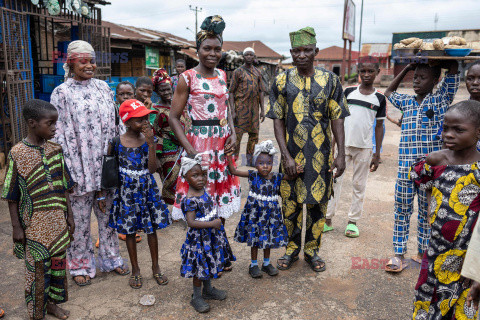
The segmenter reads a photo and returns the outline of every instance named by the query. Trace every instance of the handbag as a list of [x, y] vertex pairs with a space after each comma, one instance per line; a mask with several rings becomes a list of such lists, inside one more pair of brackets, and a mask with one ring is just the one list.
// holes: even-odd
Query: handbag
[[110, 190], [118, 188], [120, 183], [119, 178], [119, 169], [118, 150], [120, 142], [120, 136], [116, 136], [116, 137], [112, 139], [113, 145], [111, 149], [109, 150], [108, 154], [103, 156], [102, 170], [101, 181], [101, 188], [104, 190]]

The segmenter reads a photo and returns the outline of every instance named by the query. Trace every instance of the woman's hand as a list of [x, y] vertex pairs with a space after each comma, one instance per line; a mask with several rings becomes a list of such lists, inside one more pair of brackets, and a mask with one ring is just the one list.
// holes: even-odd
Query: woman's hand
[[97, 191], [95, 197], [96, 200], [98, 205], [101, 212], [104, 213], [106, 212], [106, 192], [102, 190], [103, 191]]
[[236, 134], [234, 133], [232, 133], [227, 139], [225, 143], [224, 150], [225, 153], [233, 153], [235, 149], [236, 143]]

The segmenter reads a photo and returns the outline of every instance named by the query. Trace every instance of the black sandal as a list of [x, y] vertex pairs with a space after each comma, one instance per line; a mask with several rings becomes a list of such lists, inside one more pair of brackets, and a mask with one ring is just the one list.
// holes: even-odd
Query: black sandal
[[[86, 286], [91, 284], [91, 279], [87, 279], [87, 276], [83, 275], [76, 275], [78, 276], [73, 276], [72, 279], [75, 283], [77, 285], [81, 287]], [[74, 279], [78, 277], [83, 277], [84, 281], [85, 282], [78, 282], [78, 281]]]
[[[309, 265], [313, 271], [318, 272], [322, 272], [326, 270], [326, 265], [325, 261], [321, 258], [315, 253], [314, 256], [311, 257], [305, 254], [304, 257], [305, 260]], [[323, 266], [319, 268], [316, 268], [322, 265], [323, 262]]]
[[[286, 254], [277, 260], [277, 268], [280, 270], [288, 270], [293, 264], [295, 262], [299, 259], [298, 254], [299, 253], [295, 254], [295, 252], [290, 255], [288, 255]], [[280, 261], [285, 261], [281, 263], [280, 262]], [[285, 264], [287, 266], [282, 266]]]

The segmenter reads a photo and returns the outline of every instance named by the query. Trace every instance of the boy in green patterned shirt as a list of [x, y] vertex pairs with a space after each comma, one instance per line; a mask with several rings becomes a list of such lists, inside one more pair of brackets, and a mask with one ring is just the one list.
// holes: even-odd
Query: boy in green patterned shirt
[[54, 106], [42, 100], [31, 100], [26, 103], [23, 110], [23, 115], [28, 125], [28, 136], [12, 148], [8, 156], [6, 175], [2, 198], [8, 200], [13, 230], [14, 252], [18, 258], [25, 260], [26, 268], [25, 298], [30, 319], [44, 319], [46, 312], [60, 319], [68, 319], [69, 311], [60, 308], [57, 304], [67, 301], [66, 250], [74, 233], [74, 224], [68, 192], [75, 186], [65, 163], [61, 146], [47, 140], [54, 138], [58, 114]]

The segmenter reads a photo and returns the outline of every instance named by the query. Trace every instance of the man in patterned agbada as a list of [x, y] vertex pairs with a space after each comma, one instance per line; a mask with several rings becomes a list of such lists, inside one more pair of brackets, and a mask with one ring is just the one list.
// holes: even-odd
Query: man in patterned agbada
[[[280, 190], [283, 201], [282, 209], [289, 238], [286, 254], [277, 261], [279, 270], [289, 269], [293, 263], [298, 260], [302, 242], [303, 204], [307, 206], [306, 232], [303, 250], [305, 259], [315, 273], [326, 270], [325, 262], [316, 254], [321, 244], [321, 235], [324, 227], [327, 204], [332, 192], [333, 179], [342, 175], [345, 168], [344, 131], [344, 119], [349, 113], [339, 78], [331, 72], [313, 65], [314, 59], [319, 50], [316, 46], [316, 36], [313, 28], [308, 27], [290, 33], [292, 59], [296, 66], [278, 75], [271, 87], [267, 116], [274, 120], [274, 131], [281, 153], [282, 160], [280, 167], [281, 171], [289, 175], [293, 175], [297, 164], [304, 166], [304, 173], [300, 174], [296, 180], [283, 181]], [[334, 161], [331, 147], [332, 133], [338, 145], [338, 155]]]
[[233, 115], [237, 140], [235, 151], [235, 156], [238, 157], [240, 149], [241, 140], [244, 133], [248, 133], [248, 140], [246, 152], [246, 165], [253, 166], [252, 159], [255, 146], [258, 142], [259, 130], [259, 123], [265, 120], [263, 91], [265, 91], [263, 83], [262, 73], [253, 64], [255, 57], [255, 52], [253, 48], [248, 47], [243, 50], [243, 55], [245, 63], [234, 71], [229, 89], [230, 93], [229, 102], [234, 111]]

